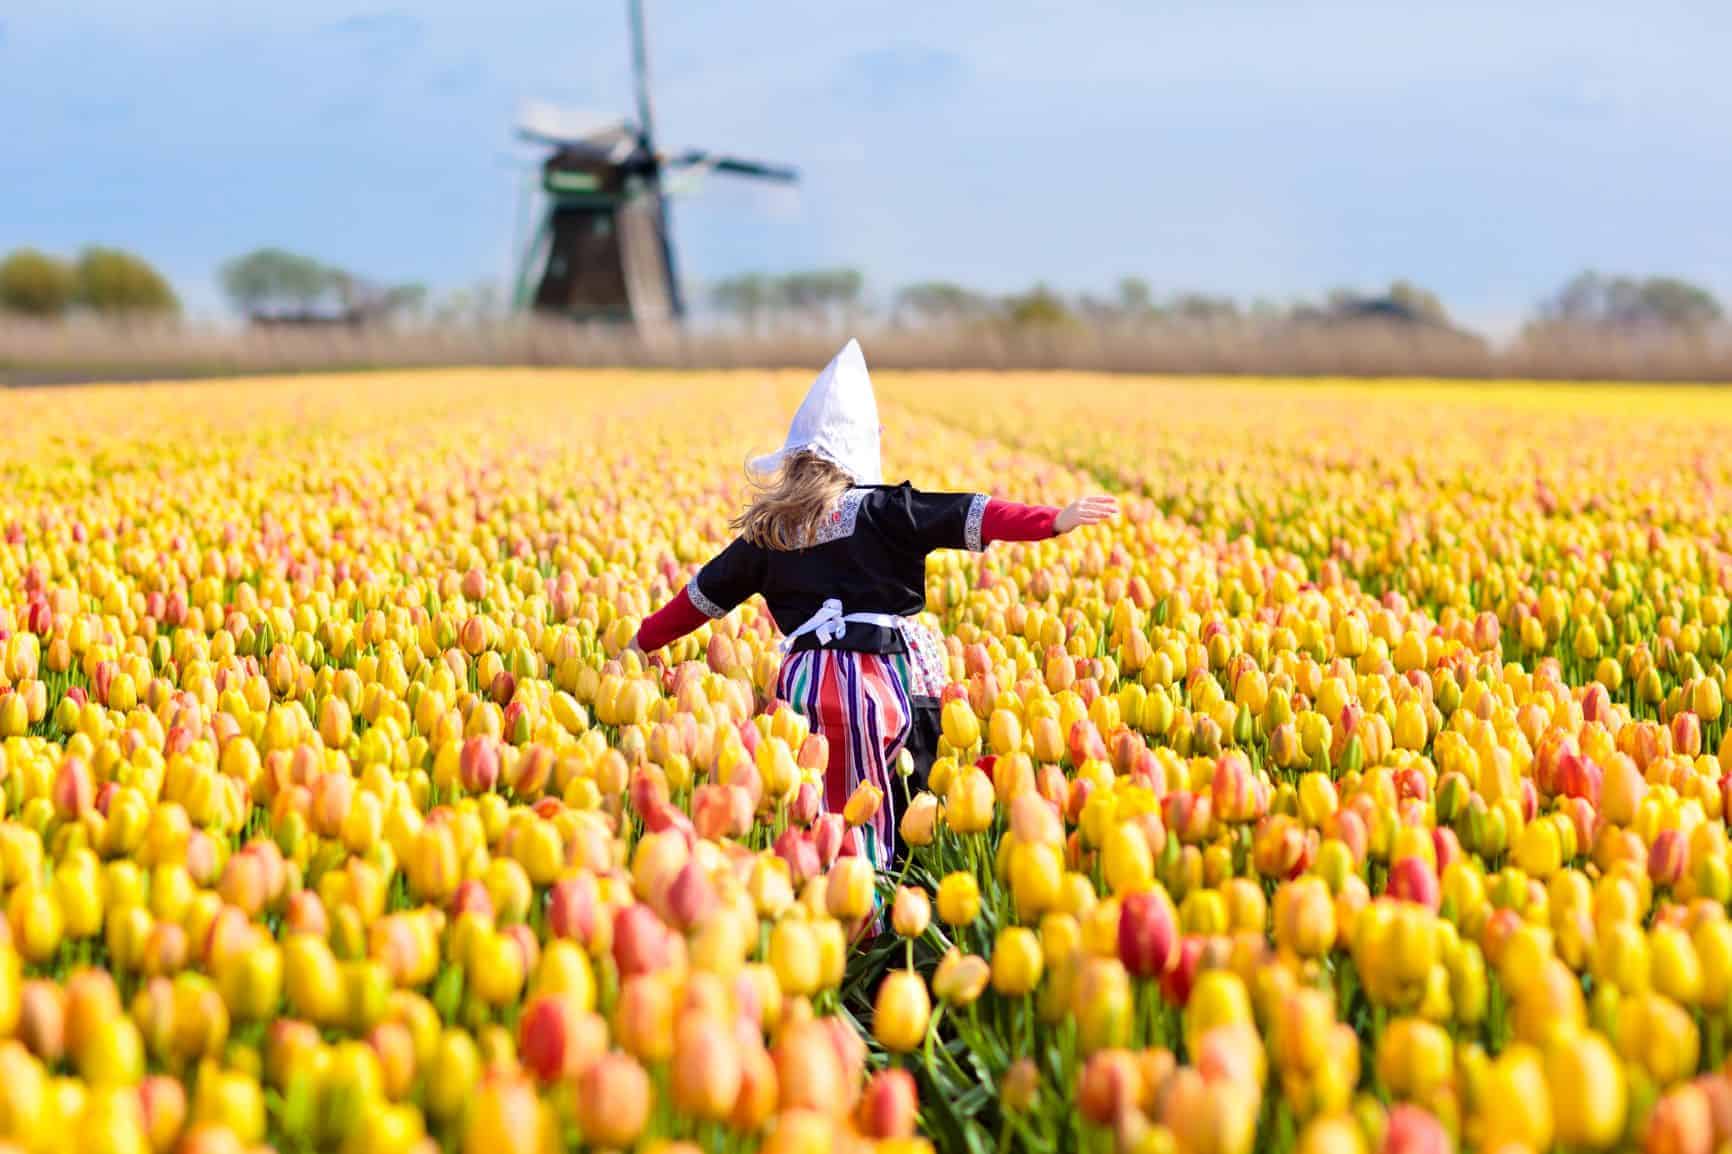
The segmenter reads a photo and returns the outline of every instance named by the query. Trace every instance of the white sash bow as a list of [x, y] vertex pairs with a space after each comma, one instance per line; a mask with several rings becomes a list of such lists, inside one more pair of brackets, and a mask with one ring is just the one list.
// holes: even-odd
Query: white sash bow
[[894, 615], [879, 613], [845, 613], [839, 599], [826, 599], [815, 614], [783, 639], [779, 646], [781, 653], [787, 653], [798, 638], [809, 633], [814, 634], [821, 645], [827, 646], [844, 635], [847, 625], [852, 623], [876, 625], [887, 628], [902, 629], [903, 619]]

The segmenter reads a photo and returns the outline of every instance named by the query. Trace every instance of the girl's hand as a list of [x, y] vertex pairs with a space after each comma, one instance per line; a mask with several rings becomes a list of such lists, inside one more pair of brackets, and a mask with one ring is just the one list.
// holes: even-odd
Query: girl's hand
[[1095, 495], [1077, 499], [1059, 511], [1054, 523], [1055, 533], [1065, 534], [1081, 526], [1098, 524], [1115, 518], [1119, 511], [1117, 499], [1109, 495]]
[[646, 669], [652, 669], [665, 671], [666, 664], [661, 655], [661, 651], [647, 652], [642, 648], [639, 638], [635, 634], [622, 653], [627, 651], [637, 653]]

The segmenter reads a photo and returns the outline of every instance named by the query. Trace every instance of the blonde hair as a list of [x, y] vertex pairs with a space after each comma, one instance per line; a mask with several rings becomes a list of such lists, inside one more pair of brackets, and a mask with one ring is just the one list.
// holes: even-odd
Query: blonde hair
[[808, 547], [815, 539], [822, 522], [852, 485], [850, 477], [836, 465], [811, 451], [801, 450], [790, 455], [772, 475], [751, 478], [756, 492], [748, 508], [731, 522], [731, 528], [743, 538], [763, 548], [785, 551]]

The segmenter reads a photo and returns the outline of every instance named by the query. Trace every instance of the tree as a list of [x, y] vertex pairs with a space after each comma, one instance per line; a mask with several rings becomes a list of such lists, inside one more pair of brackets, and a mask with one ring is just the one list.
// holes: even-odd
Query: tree
[[1447, 310], [1435, 293], [1404, 279], [1398, 279], [1390, 285], [1387, 295], [1389, 300], [1400, 310], [1416, 319], [1435, 324], [1446, 325], [1451, 322]]
[[1357, 290], [1344, 287], [1337, 287], [1328, 291], [1324, 298], [1323, 311], [1326, 315], [1339, 317], [1348, 315], [1357, 310], [1364, 298]]
[[1644, 314], [1666, 327], [1699, 329], [1718, 321], [1723, 315], [1721, 305], [1711, 292], [1704, 288], [1678, 278], [1668, 277], [1651, 277], [1642, 282], [1638, 290], [1638, 297]]
[[249, 316], [259, 317], [293, 308], [303, 312], [310, 312], [329, 291], [340, 288], [347, 275], [328, 268], [313, 258], [266, 246], [224, 263], [218, 273], [223, 289], [235, 310]]
[[1171, 313], [1184, 320], [1206, 322], [1235, 319], [1239, 314], [1238, 304], [1230, 298], [1195, 292], [1180, 293], [1168, 306]]
[[896, 294], [894, 309], [897, 314], [907, 314], [924, 324], [944, 324], [979, 318], [989, 312], [992, 306], [988, 298], [957, 283], [945, 281], [927, 281], [906, 286]]
[[1542, 323], [1626, 330], [1653, 329], [1698, 330], [1717, 321], [1724, 315], [1720, 303], [1708, 289], [1674, 277], [1651, 277], [1642, 279], [1626, 276], [1607, 276], [1591, 270], [1577, 274], [1539, 307], [1539, 318]]
[[826, 302], [840, 308], [846, 315], [858, 307], [865, 284], [863, 275], [858, 269], [850, 268], [831, 269], [825, 274]]
[[[496, 282], [484, 279], [464, 288], [460, 288], [447, 293], [432, 310], [434, 321], [447, 324], [459, 323], [483, 326], [496, 321], [505, 315], [506, 298]], [[411, 289], [417, 286], [404, 286]]]
[[711, 289], [711, 298], [718, 308], [735, 316], [746, 327], [755, 329], [761, 316], [771, 304], [775, 295], [770, 280], [760, 273], [748, 273], [719, 281]]
[[1335, 288], [1328, 293], [1321, 307], [1302, 304], [1291, 312], [1291, 319], [1307, 323], [1377, 322], [1399, 325], [1422, 325], [1450, 327], [1448, 312], [1436, 294], [1407, 280], [1395, 280], [1383, 294], [1365, 294], [1350, 288]]
[[1006, 317], [1014, 328], [1042, 328], [1066, 325], [1073, 321], [1072, 313], [1060, 296], [1043, 283], [1039, 283], [1027, 292], [1006, 298]]
[[122, 250], [93, 246], [80, 254], [75, 273], [77, 302], [92, 311], [107, 316], [171, 315], [179, 311], [179, 301], [166, 279], [144, 259]]
[[1120, 279], [1117, 287], [1118, 309], [1127, 316], [1138, 316], [1147, 314], [1153, 311], [1153, 299], [1149, 283], [1141, 277], [1129, 276]]
[[[859, 270], [846, 268], [801, 270], [761, 279], [762, 299], [755, 303], [758, 310], [789, 313], [808, 321], [833, 321], [838, 310], [845, 316], [857, 305], [865, 282]], [[717, 285], [718, 303], [735, 308], [752, 304], [752, 294], [755, 290], [748, 277], [722, 282]], [[720, 299], [742, 290], [746, 295], [738, 300]]]
[[817, 310], [822, 300], [823, 288], [820, 274], [813, 272], [792, 272], [772, 277], [765, 284], [765, 305], [781, 312], [809, 313]]
[[382, 309], [388, 314], [418, 316], [425, 311], [429, 297], [428, 287], [422, 282], [408, 282], [388, 288], [384, 291], [381, 302]]
[[77, 288], [75, 271], [64, 261], [31, 248], [21, 248], [9, 254], [0, 264], [0, 309], [32, 317], [46, 318], [62, 316], [71, 304]]

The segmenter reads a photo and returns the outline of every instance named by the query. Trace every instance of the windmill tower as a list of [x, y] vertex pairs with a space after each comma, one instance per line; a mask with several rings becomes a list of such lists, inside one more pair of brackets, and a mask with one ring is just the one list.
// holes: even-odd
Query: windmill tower
[[650, 328], [679, 321], [686, 313], [676, 276], [669, 220], [670, 175], [680, 174], [684, 187], [713, 172], [788, 184], [798, 179], [793, 169], [701, 150], [665, 154], [656, 147], [650, 94], [643, 0], [629, 0], [637, 120], [592, 117], [537, 103], [524, 108], [517, 131], [520, 138], [550, 150], [540, 167], [544, 214], [520, 264], [515, 301], [518, 308], [577, 319], [622, 322]]

